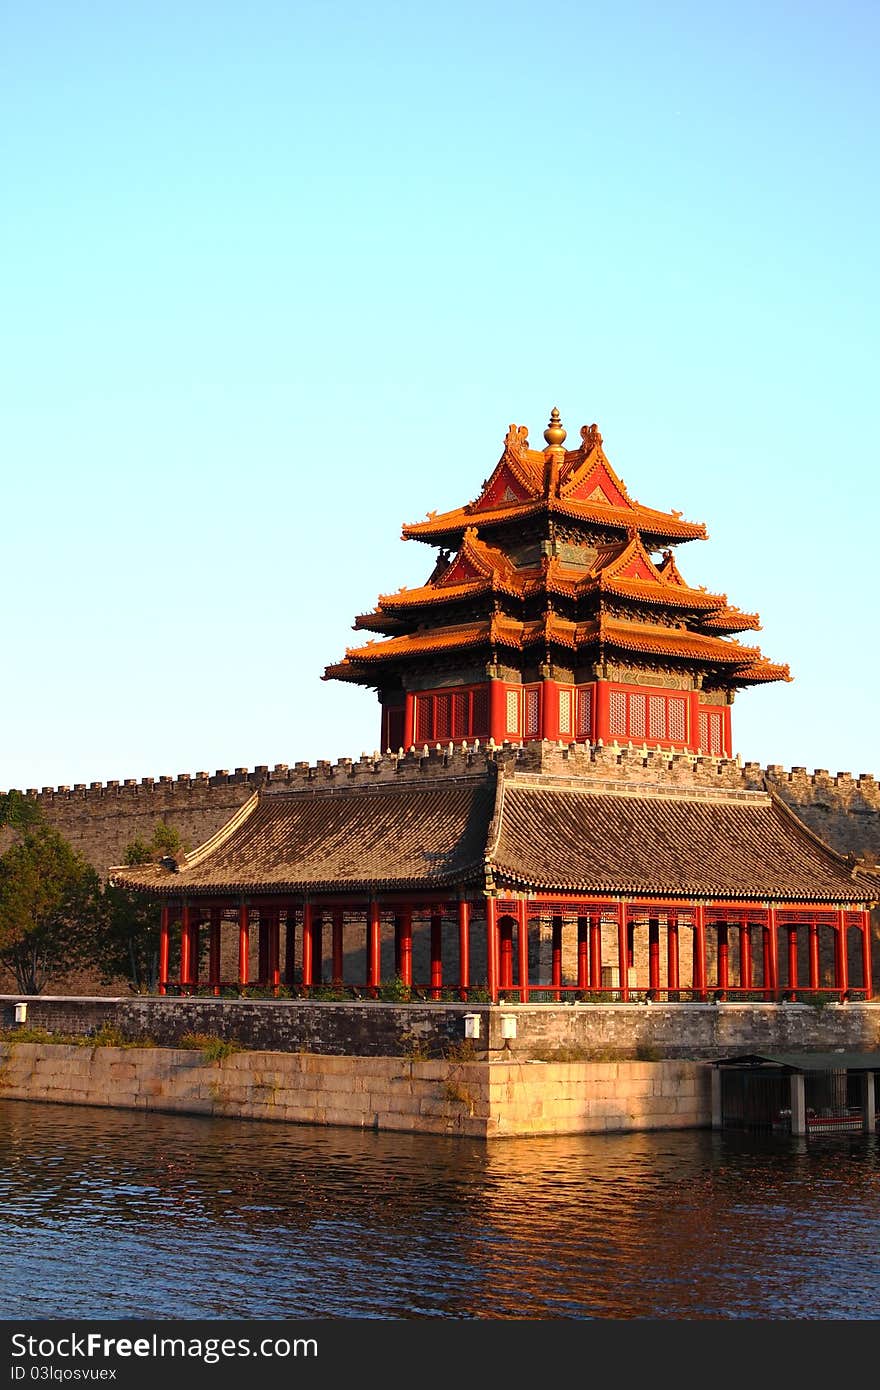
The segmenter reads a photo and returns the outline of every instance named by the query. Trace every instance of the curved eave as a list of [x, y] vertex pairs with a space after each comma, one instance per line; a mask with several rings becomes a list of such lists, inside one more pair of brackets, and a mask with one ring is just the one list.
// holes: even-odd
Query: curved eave
[[[672, 585], [665, 585], [637, 579], [611, 579], [600, 582], [603, 592], [651, 604], [656, 607], [671, 607], [696, 613], [704, 613], [718, 608], [722, 600], [720, 596]], [[702, 620], [708, 623], [709, 617]]]
[[[584, 879], [561, 884], [554, 878], [518, 873], [514, 870], [489, 865], [495, 885], [506, 885], [513, 889], [579, 894], [592, 897], [620, 897], [634, 899], [661, 899], [673, 902], [744, 902], [765, 903], [768, 899], [767, 890], [752, 892], [746, 886], [724, 887], [707, 887], [705, 883], [671, 884], [660, 881], [651, 882], [602, 879]], [[868, 883], [858, 884], [854, 882], [851, 890], [812, 892], [801, 888], [789, 895], [780, 893], [769, 900], [783, 903], [797, 901], [834, 906], [842, 902], [852, 905], [850, 911], [876, 900], [876, 889], [872, 898]]]
[[402, 538], [437, 543], [450, 536], [461, 538], [468, 527], [476, 525], [492, 528], [499, 527], [543, 513], [558, 515], [623, 534], [633, 529], [658, 541], [680, 542], [708, 537], [705, 524], [688, 522], [648, 508], [613, 508], [553, 498], [540, 497], [532, 501], [527, 501], [502, 508], [479, 510], [457, 509], [417, 523], [403, 525]]
[[184, 873], [176, 874], [168, 873], [163, 879], [146, 882], [115, 875], [114, 883], [121, 888], [161, 898], [225, 898], [236, 895], [284, 894], [299, 895], [312, 892], [343, 894], [368, 893], [372, 890], [395, 891], [428, 891], [453, 884], [478, 882], [485, 872], [482, 860], [465, 868], [436, 873], [430, 880], [416, 877], [385, 877], [354, 879], [263, 879], [231, 880], [219, 885], [202, 885], [187, 882]]
[[742, 685], [766, 683], [781, 681], [789, 683], [793, 680], [788, 664], [778, 665], [763, 661], [759, 661], [752, 665], [737, 669], [732, 673], [735, 680]]

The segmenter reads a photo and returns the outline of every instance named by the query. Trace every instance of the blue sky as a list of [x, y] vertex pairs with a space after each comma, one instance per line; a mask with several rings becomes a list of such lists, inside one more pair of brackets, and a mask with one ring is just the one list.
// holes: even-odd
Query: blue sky
[[678, 549], [683, 573], [762, 617], [761, 649], [791, 666], [795, 682], [741, 693], [734, 707], [734, 744], [745, 759], [880, 774], [877, 722], [878, 85], [879, 10], [869, 4], [482, 4], [114, 3], [9, 3], [0, 14], [0, 433], [5, 501], [5, 658], [0, 787], [52, 785], [358, 755], [377, 746], [379, 718], [373, 693], [319, 678], [355, 639], [350, 623], [382, 593], [426, 578], [436, 552], [400, 538], [400, 525], [473, 498], [498, 458], [509, 423], [527, 424], [536, 444], [554, 404], [575, 441], [580, 424], [598, 421], [610, 459], [637, 499], [707, 523], [711, 539]]

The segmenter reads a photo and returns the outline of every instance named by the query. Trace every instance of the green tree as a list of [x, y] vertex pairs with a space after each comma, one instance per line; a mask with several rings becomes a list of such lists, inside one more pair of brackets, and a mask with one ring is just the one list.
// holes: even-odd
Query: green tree
[[12, 831], [25, 829], [40, 822], [41, 815], [38, 805], [26, 797], [18, 790], [11, 790], [5, 793], [0, 794], [0, 828], [7, 827]]
[[44, 821], [37, 807], [26, 803], [19, 793], [7, 793], [0, 811], [15, 838], [0, 858], [0, 962], [14, 973], [18, 989], [25, 994], [39, 994], [50, 976], [81, 962], [86, 957], [88, 938], [98, 910], [100, 886], [96, 871], [61, 835]]
[[[93, 942], [93, 960], [105, 982], [125, 975], [131, 989], [138, 993], [155, 990], [158, 983], [159, 943], [159, 907], [145, 895], [107, 884], [103, 888], [99, 927]], [[123, 852], [123, 861], [127, 866], [157, 862], [164, 854], [180, 852], [182, 845], [180, 834], [164, 821], [158, 821], [150, 841], [137, 837], [128, 844]]]

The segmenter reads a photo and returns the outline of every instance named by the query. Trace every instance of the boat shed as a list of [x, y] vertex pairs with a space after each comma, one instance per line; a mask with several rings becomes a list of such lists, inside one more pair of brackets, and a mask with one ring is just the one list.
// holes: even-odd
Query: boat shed
[[876, 1128], [876, 1076], [880, 1069], [880, 1051], [849, 1052], [841, 1051], [827, 1052], [744, 1054], [717, 1059], [713, 1065], [712, 1090], [712, 1124], [717, 1129], [767, 1130], [796, 1135], [812, 1135], [840, 1132], [874, 1132]]

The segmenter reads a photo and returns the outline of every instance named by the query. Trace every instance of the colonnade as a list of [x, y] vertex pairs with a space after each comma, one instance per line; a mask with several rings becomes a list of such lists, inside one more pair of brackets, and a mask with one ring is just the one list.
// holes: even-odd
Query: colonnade
[[[363, 988], [375, 998], [382, 984], [382, 937], [393, 919], [394, 976], [406, 989], [418, 985], [425, 998], [439, 999], [452, 991], [465, 1001], [478, 988], [491, 999], [554, 1000], [588, 996], [628, 1001], [636, 993], [647, 1000], [777, 998], [784, 994], [806, 997], [830, 989], [840, 996], [872, 997], [870, 919], [867, 909], [796, 904], [768, 905], [539, 897], [487, 895], [430, 900], [374, 897], [366, 901], [305, 899], [179, 900], [164, 904], [160, 916], [159, 991], [190, 993], [205, 986], [217, 995], [223, 987], [301, 988], [305, 993], [327, 984], [337, 989]], [[356, 979], [346, 978], [345, 929], [355, 916], [363, 922], [363, 968]], [[413, 976], [413, 920], [425, 923], [428, 948], [428, 978], [415, 982]], [[237, 977], [228, 981], [220, 977], [223, 926], [237, 927]], [[549, 929], [549, 959], [536, 969], [529, 959], [530, 928]], [[820, 931], [832, 933], [832, 982], [823, 984], [820, 977]], [[455, 973], [444, 958], [444, 925], [451, 917], [458, 927]], [[634, 979], [636, 932], [647, 932], [646, 968]], [[173, 925], [179, 929], [179, 979], [172, 984], [169, 971]], [[251, 978], [251, 932], [255, 922], [258, 934], [257, 978]], [[683, 933], [689, 933], [689, 978], [681, 969]], [[208, 933], [207, 980], [200, 979], [204, 931]], [[477, 946], [482, 966], [480, 980], [472, 979]], [[329, 980], [322, 967], [329, 932]], [[806, 972], [802, 971], [800, 944], [806, 934]], [[851, 955], [857, 964], [858, 984], [850, 978]], [[859, 934], [858, 951], [850, 950], [850, 932]]]

